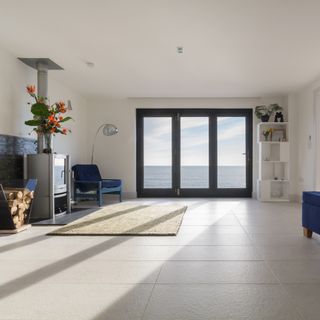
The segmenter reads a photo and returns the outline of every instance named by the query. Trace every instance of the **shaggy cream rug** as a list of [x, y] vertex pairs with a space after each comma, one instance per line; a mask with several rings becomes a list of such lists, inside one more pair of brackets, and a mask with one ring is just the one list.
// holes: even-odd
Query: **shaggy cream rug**
[[121, 203], [113, 205], [107, 206], [96, 211], [67, 225], [49, 233], [49, 235], [176, 235], [182, 222], [183, 216], [187, 208], [186, 206], [176, 205], [143, 205], [136, 203]]

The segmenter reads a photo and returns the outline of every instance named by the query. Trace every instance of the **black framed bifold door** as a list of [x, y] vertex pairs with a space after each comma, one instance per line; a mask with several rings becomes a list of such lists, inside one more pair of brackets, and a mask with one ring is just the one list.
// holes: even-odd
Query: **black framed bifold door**
[[174, 196], [197, 197], [251, 197], [252, 189], [252, 109], [137, 109], [137, 192], [140, 197]]

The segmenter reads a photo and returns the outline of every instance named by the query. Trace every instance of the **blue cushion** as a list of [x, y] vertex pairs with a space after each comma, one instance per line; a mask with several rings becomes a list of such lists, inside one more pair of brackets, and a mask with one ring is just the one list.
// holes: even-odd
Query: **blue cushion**
[[[316, 206], [318, 206], [320, 207], [320, 192], [311, 191], [309, 192], [303, 192], [303, 202], [306, 203]], [[320, 214], [320, 208], [319, 209], [319, 216]]]
[[115, 179], [106, 179], [108, 180], [103, 180], [102, 183], [102, 188], [113, 188], [120, 187], [121, 185], [121, 180]]
[[78, 164], [74, 166], [73, 165], [72, 169], [74, 172], [74, 174], [75, 180], [84, 181], [101, 181], [102, 179], [99, 170], [97, 166], [93, 164]]

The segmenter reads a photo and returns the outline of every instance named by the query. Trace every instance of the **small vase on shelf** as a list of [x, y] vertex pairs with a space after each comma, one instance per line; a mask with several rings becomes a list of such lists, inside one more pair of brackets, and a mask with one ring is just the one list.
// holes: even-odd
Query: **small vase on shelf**
[[261, 117], [261, 121], [264, 122], [268, 122], [270, 117], [268, 114], [263, 115]]

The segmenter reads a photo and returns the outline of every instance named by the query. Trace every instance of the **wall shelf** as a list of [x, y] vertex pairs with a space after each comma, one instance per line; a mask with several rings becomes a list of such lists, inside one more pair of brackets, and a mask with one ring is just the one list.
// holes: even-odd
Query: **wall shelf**
[[287, 161], [273, 160], [262, 160], [262, 162], [269, 163], [287, 163]]
[[[282, 202], [289, 201], [289, 185], [290, 181], [289, 174], [289, 167], [290, 163], [289, 154], [290, 146], [289, 141], [288, 122], [264, 122], [257, 125], [257, 133], [259, 149], [259, 155], [258, 159], [259, 171], [257, 185], [257, 196], [258, 200], [263, 201]], [[272, 129], [273, 136], [269, 135], [269, 141], [265, 141], [263, 131], [268, 129]], [[277, 141], [271, 140], [273, 139], [277, 139]]]
[[288, 125], [288, 122], [261, 122], [257, 125], [259, 126], [263, 126], [278, 125]]
[[286, 143], [286, 141], [258, 141], [259, 143], [270, 144], [277, 144]]

